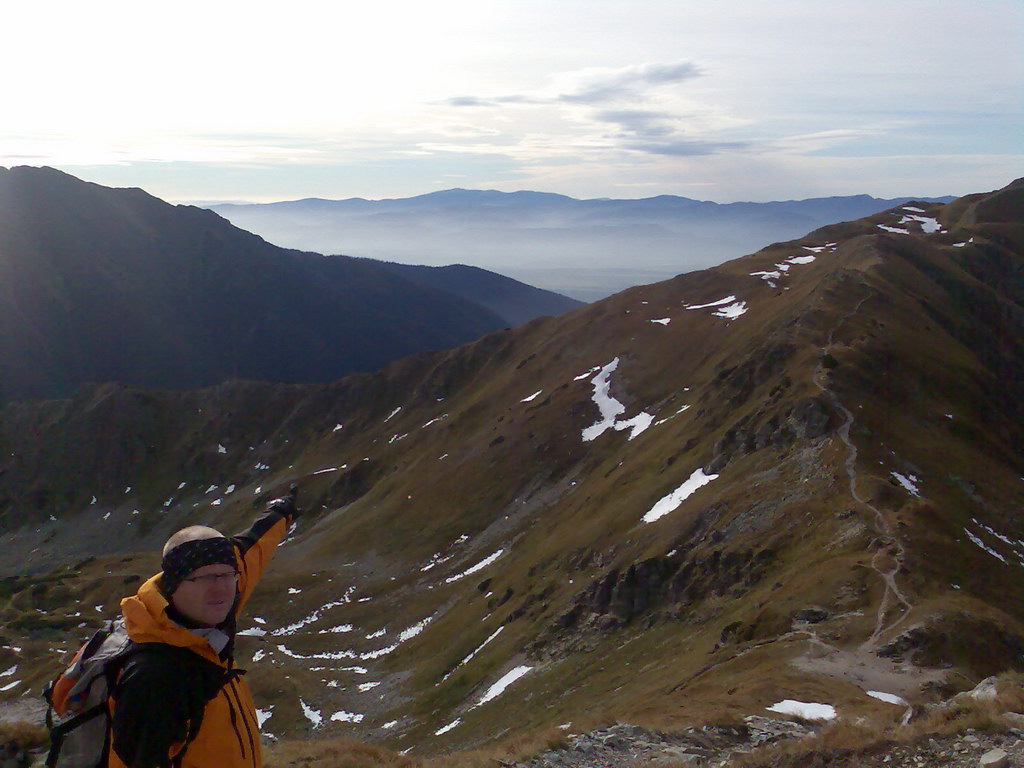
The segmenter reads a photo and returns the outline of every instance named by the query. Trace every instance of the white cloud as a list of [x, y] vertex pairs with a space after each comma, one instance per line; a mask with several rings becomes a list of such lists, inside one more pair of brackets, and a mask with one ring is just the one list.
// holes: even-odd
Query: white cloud
[[143, 187], [162, 197], [213, 199], [216, 184], [226, 197], [397, 196], [429, 191], [431, 184], [458, 174], [463, 186], [514, 189], [526, 186], [581, 196], [633, 196], [666, 192], [721, 200], [790, 198], [820, 194], [957, 194], [997, 187], [1024, 173], [1019, 144], [1023, 68], [1018, 52], [1024, 8], [1014, 0], [948, 4], [940, 14], [926, 1], [839, 0], [826, 4], [789, 0], [768, 4], [594, 0], [382, 1], [358, 6], [314, 0], [203, 3], [187, 0], [168, 6], [112, 0], [101, 9], [65, 0], [46, 4], [17, 3], [6, 10], [0, 68], [18, 74], [5, 82], [0, 164], [50, 164], [66, 168], [99, 167], [90, 180]]

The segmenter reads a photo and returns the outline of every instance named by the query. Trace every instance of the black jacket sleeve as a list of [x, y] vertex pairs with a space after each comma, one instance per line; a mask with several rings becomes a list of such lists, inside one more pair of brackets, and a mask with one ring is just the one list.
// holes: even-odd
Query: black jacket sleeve
[[190, 721], [195, 715], [188, 685], [169, 658], [161, 658], [153, 654], [137, 654], [128, 661], [114, 689], [114, 709], [111, 728], [111, 747], [120, 759], [130, 768], [168, 768], [171, 764], [170, 751], [173, 745], [185, 742], [188, 736]]

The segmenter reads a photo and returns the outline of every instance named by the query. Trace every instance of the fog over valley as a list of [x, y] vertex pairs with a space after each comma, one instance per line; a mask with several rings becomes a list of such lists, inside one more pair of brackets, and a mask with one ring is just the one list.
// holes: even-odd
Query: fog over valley
[[748, 254], [773, 242], [797, 237], [819, 226], [865, 216], [911, 199], [882, 200], [865, 195], [780, 202], [721, 204], [668, 195], [636, 200], [597, 199], [581, 200], [556, 194], [453, 189], [405, 199], [377, 200], [354, 199], [340, 200], [311, 199], [260, 205], [219, 205], [210, 207], [231, 222], [278, 245], [329, 254], [341, 254], [409, 264], [438, 266], [459, 263], [480, 267], [584, 301], [594, 301], [631, 286], [651, 283]]

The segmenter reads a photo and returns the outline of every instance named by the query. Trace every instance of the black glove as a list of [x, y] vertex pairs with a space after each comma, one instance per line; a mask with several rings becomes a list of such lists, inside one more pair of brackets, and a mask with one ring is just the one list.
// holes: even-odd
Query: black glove
[[298, 489], [297, 485], [293, 485], [288, 495], [271, 501], [267, 506], [268, 511], [276, 512], [288, 517], [291, 520], [295, 520], [301, 513], [297, 506]]

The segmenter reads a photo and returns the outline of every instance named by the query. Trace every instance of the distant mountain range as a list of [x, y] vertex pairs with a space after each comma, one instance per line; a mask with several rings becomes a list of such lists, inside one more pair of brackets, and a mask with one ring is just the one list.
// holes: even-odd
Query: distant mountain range
[[415, 353], [459, 345], [488, 332], [577, 307], [580, 303], [474, 267], [454, 266], [439, 270], [406, 269], [369, 260], [285, 250], [234, 226], [211, 211], [187, 206], [172, 206], [137, 189], [108, 189], [48, 168], [0, 168], [0, 400], [68, 396], [82, 383], [113, 381], [140, 386], [189, 388], [237, 378], [292, 382], [328, 381], [356, 371], [372, 371], [392, 360]]
[[[211, 208], [241, 227], [282, 246], [367, 257], [409, 264], [440, 265], [456, 262], [478, 266], [588, 302], [634, 285], [649, 283], [739, 257], [777, 241], [793, 238], [824, 225], [860, 218], [906, 202], [912, 198], [879, 199], [864, 195], [778, 202], [721, 204], [668, 195], [636, 200], [610, 199], [581, 200], [550, 193], [452, 189], [409, 198], [372, 201], [358, 198], [342, 200], [311, 199], [256, 205], [217, 204]], [[952, 197], [917, 198], [926, 202], [950, 202]]]
[[[798, 702], [839, 720], [817, 756], [785, 765], [838, 765], [850, 733], [872, 724], [882, 756], [904, 715], [921, 725], [920, 713], [1004, 670], [1024, 670], [1024, 181], [942, 205], [917, 201], [769, 246], [745, 258], [626, 291], [571, 312], [492, 333], [460, 347], [400, 359], [377, 371], [300, 387], [241, 381], [180, 392], [107, 385], [81, 388], [72, 399], [0, 407], [0, 705], [28, 703], [93, 628], [159, 567], [159, 549], [169, 532], [196, 522], [239, 531], [265, 503], [297, 481], [305, 513], [278, 552], [241, 620], [235, 659], [254, 689], [263, 731], [283, 741], [353, 736], [405, 754], [378, 764], [419, 766], [417, 757], [438, 756], [430, 765], [639, 765], [647, 762], [527, 761], [524, 744], [543, 752], [562, 735], [617, 722], [676, 732], [691, 726], [706, 747], [725, 730], [738, 738], [783, 717]], [[318, 765], [370, 764], [328, 759], [329, 745], [287, 744], [275, 766], [323, 753]], [[995, 723], [949, 706], [932, 713], [944, 723]], [[677, 753], [666, 764], [739, 762]], [[494, 759], [472, 762], [459, 750], [489, 746]]]

